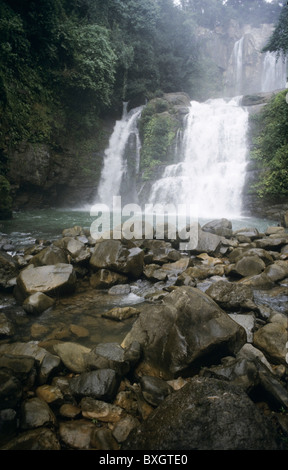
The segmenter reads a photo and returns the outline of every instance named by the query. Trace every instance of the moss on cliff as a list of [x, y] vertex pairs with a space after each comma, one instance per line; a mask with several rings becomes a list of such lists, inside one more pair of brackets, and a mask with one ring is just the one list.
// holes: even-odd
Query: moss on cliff
[[175, 155], [174, 148], [177, 131], [181, 126], [181, 122], [177, 116], [177, 111], [174, 104], [168, 99], [164, 97], [154, 99], [147, 105], [143, 111], [139, 125], [142, 144], [141, 155], [141, 171], [143, 180], [151, 179], [156, 166], [163, 164], [173, 163]]

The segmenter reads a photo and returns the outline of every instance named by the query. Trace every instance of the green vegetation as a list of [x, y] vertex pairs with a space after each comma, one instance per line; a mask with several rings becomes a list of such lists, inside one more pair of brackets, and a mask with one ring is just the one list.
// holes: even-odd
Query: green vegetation
[[280, 54], [287, 55], [288, 51], [288, 3], [283, 6], [277, 25], [272, 35], [267, 44], [263, 50], [264, 52], [268, 51], [273, 52], [277, 52], [279, 56]]
[[141, 159], [141, 169], [143, 173], [143, 179], [148, 179], [152, 176], [154, 167], [173, 160], [173, 143], [175, 139], [176, 133], [179, 127], [179, 123], [169, 111], [169, 103], [161, 98], [158, 98], [153, 100], [147, 105], [143, 111], [140, 122], [140, 128], [142, 144]]
[[278, 201], [282, 198], [287, 198], [288, 194], [288, 106], [286, 102], [286, 98], [287, 90], [276, 95], [260, 114], [251, 117], [253, 133], [253, 148], [251, 154], [251, 158], [257, 162], [261, 171], [260, 179], [256, 186], [259, 197], [264, 198], [274, 199]]

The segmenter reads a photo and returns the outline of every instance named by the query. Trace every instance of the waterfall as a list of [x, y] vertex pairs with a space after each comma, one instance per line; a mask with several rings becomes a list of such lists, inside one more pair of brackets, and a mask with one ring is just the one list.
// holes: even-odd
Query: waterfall
[[188, 115], [182, 143], [182, 153], [180, 162], [166, 167], [161, 178], [152, 185], [149, 203], [174, 204], [192, 204], [198, 206], [199, 217], [233, 217], [241, 215], [242, 188], [244, 184], [246, 163], [246, 137], [248, 125], [248, 112], [238, 104], [239, 99], [235, 98], [227, 102], [223, 99], [209, 100], [205, 103], [191, 102], [190, 111]]
[[267, 92], [274, 91], [280, 89], [284, 89], [286, 85], [286, 80], [287, 60], [280, 56], [278, 60], [276, 54], [270, 52], [266, 52], [264, 58], [262, 71], [261, 90], [263, 92]]
[[137, 124], [143, 108], [142, 106], [133, 109], [127, 113], [127, 103], [124, 102], [122, 118], [116, 122], [110, 138], [108, 147], [105, 152], [104, 162], [98, 190], [97, 201], [107, 205], [111, 207], [112, 198], [121, 194], [121, 187], [123, 184], [123, 180], [129, 171], [128, 167], [130, 162], [134, 175], [139, 171], [140, 151], [140, 139]]
[[238, 95], [242, 93], [243, 83], [243, 61], [244, 35], [242, 38], [235, 43], [233, 51], [233, 62], [235, 74], [235, 95]]

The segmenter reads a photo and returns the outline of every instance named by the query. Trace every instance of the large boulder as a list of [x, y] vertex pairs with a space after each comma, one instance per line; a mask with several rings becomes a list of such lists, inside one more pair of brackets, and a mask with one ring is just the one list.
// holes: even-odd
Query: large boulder
[[232, 222], [227, 219], [223, 218], [221, 219], [217, 219], [209, 222], [202, 226], [202, 230], [205, 232], [209, 232], [217, 235], [229, 238], [231, 237], [233, 233], [232, 228]]
[[223, 356], [233, 354], [246, 343], [246, 333], [243, 327], [234, 322], [209, 296], [199, 290], [192, 287], [181, 286], [166, 296], [160, 305], [148, 305], [144, 308], [128, 334], [121, 345], [127, 348], [133, 341], [137, 341], [141, 344], [143, 351], [143, 360], [139, 367], [145, 370], [150, 368], [154, 369], [154, 375], [160, 375], [164, 378], [169, 379], [185, 374], [197, 369], [205, 363], [215, 363]]
[[266, 266], [264, 262], [258, 255], [253, 255], [255, 256], [243, 256], [235, 265], [234, 269], [235, 273], [241, 276], [246, 277], [257, 275], [264, 271], [264, 270]]
[[72, 265], [68, 264], [60, 263], [59, 264], [46, 266], [32, 267], [25, 269], [21, 272], [17, 278], [17, 287], [23, 297], [25, 298], [37, 292], [41, 292], [50, 296], [62, 295], [74, 292], [76, 285], [76, 275]]
[[187, 383], [183, 388], [167, 397], [139, 428], [131, 433], [122, 447], [123, 450], [208, 450], [281, 450], [281, 445], [277, 440], [277, 434], [276, 429], [272, 422], [260, 412], [241, 387], [237, 387], [225, 381], [208, 378], [201, 378], [197, 376]]
[[243, 284], [242, 284], [221, 280], [214, 283], [207, 289], [206, 294], [208, 295], [222, 308], [230, 310], [239, 309], [253, 309], [256, 307], [253, 300], [254, 298], [252, 288]]
[[127, 247], [118, 240], [103, 240], [103, 241], [96, 243], [94, 251], [90, 260], [90, 264], [91, 268], [96, 270], [101, 269], [106, 269], [125, 274], [135, 278], [139, 277], [142, 273], [143, 269], [144, 252], [140, 248], [135, 246], [132, 242]]
[[220, 236], [203, 230], [199, 227], [198, 234], [197, 246], [192, 250], [197, 253], [214, 253], [218, 251], [224, 238]]
[[280, 364], [287, 365], [287, 327], [288, 323], [287, 318], [284, 314], [276, 313], [278, 314], [273, 315], [267, 324], [257, 330], [254, 335], [254, 340], [253, 342], [256, 347], [261, 350], [268, 359], [270, 361], [275, 364]]
[[34, 265], [35, 266], [52, 265], [62, 263], [67, 263], [67, 257], [63, 250], [54, 245], [52, 245], [45, 248], [35, 255], [33, 257], [30, 261], [30, 263]]

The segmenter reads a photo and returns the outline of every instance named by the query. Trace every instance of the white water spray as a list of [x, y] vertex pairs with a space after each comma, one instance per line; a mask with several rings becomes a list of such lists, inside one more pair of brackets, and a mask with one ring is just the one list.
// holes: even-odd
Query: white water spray
[[245, 178], [246, 158], [247, 145], [246, 138], [248, 123], [248, 112], [238, 105], [238, 99], [234, 98], [228, 102], [222, 99], [210, 100], [204, 103], [192, 101], [190, 111], [188, 115], [182, 146], [182, 161], [177, 164], [167, 166], [161, 178], [153, 184], [149, 203], [174, 204], [189, 204], [198, 205], [200, 217], [230, 217], [240, 216], [241, 212], [242, 190]]

